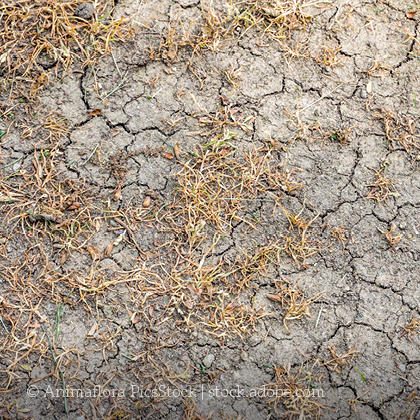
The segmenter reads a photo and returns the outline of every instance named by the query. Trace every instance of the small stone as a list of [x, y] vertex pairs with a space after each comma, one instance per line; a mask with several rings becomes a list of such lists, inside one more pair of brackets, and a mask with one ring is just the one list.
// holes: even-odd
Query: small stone
[[401, 372], [405, 372], [406, 370], [406, 365], [402, 364], [401, 364], [398, 366]]
[[401, 230], [405, 230], [407, 226], [406, 222], [401, 222], [399, 226], [399, 227]]
[[367, 94], [366, 90], [362, 89], [360, 92], [360, 96], [362, 99], [366, 99], [367, 98]]
[[247, 353], [245, 352], [241, 352], [241, 359], [245, 362], [249, 361], [249, 357]]
[[21, 166], [21, 164], [19, 163], [15, 163], [13, 166], [13, 171], [15, 172], [19, 170]]
[[75, 10], [74, 14], [79, 17], [83, 19], [87, 19], [91, 18], [94, 14], [95, 10], [93, 4], [91, 3], [81, 3]]
[[208, 354], [203, 360], [203, 365], [207, 368], [209, 368], [212, 364], [214, 360], [215, 356], [212, 354]]

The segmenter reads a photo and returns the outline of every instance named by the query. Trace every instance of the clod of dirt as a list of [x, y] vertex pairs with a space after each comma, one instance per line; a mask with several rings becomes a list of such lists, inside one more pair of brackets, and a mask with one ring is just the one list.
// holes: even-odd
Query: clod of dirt
[[156, 200], [160, 198], [160, 197], [159, 193], [158, 193], [152, 189], [148, 189], [143, 193], [147, 196], [151, 197], [151, 198]]
[[74, 14], [79, 17], [84, 19], [88, 19], [92, 17], [94, 15], [95, 11], [94, 7], [92, 3], [81, 3], [75, 10]]
[[57, 62], [57, 61], [55, 58], [48, 54], [41, 54], [37, 57], [36, 62], [36, 63], [45, 69], [48, 69], [54, 66]]
[[208, 354], [203, 360], [203, 365], [207, 368], [209, 368], [212, 364], [214, 360], [215, 356], [212, 354]]

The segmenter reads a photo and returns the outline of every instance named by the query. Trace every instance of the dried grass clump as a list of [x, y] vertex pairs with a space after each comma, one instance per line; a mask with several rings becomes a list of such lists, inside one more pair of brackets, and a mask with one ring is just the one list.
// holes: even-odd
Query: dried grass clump
[[[311, 20], [311, 16], [305, 12], [306, 8], [322, 3], [320, 2], [309, 2], [300, 0], [294, 1], [272, 0], [258, 0], [249, 2], [247, 1], [232, 2], [226, 10], [219, 12], [211, 5], [202, 3], [201, 11], [202, 9], [203, 24], [201, 33], [201, 37], [197, 40], [197, 45], [201, 48], [206, 48], [215, 51], [223, 41], [229, 38], [236, 40], [238, 36], [235, 33], [239, 27], [245, 28], [245, 32], [252, 28], [262, 32], [263, 37], [265, 35], [281, 41], [290, 35], [290, 31], [298, 29], [304, 29], [307, 23]], [[238, 40], [244, 36], [244, 32], [240, 35]]]
[[396, 244], [400, 242], [403, 237], [403, 234], [398, 234], [394, 235], [393, 233], [396, 228], [396, 227], [395, 223], [392, 223], [390, 229], [385, 232], [381, 231], [378, 227], [377, 229], [383, 234], [384, 234], [386, 239], [387, 239], [389, 247], [391, 247], [396, 253], [397, 249], [395, 247]]
[[246, 213], [247, 203], [252, 202], [272, 202], [276, 207], [284, 191], [288, 192], [301, 188], [301, 184], [292, 179], [293, 170], [289, 171], [282, 165], [270, 165], [270, 152], [262, 149], [254, 150], [244, 154], [243, 158], [231, 159], [232, 148], [230, 144], [219, 145], [209, 144], [215, 151], [209, 150], [185, 163], [181, 171], [176, 174], [177, 182], [174, 200], [165, 212], [163, 218], [171, 228], [187, 235], [190, 250], [205, 238], [205, 225], [211, 225], [223, 234], [231, 231], [233, 222], [241, 221], [255, 229], [255, 222], [250, 215]]
[[344, 254], [345, 248], [345, 242], [349, 241], [349, 239], [348, 234], [349, 230], [344, 228], [345, 225], [341, 225], [343, 226], [336, 227], [331, 231], [331, 235], [332, 239], [338, 242], [342, 245], [342, 251]]
[[[325, 2], [298, 0], [289, 1], [279, 0], [256, 0], [231, 2], [222, 8], [216, 8], [212, 2], [207, 3], [202, 0], [199, 8], [200, 14], [196, 19], [188, 24], [183, 23], [180, 15], [181, 9], [169, 20], [167, 27], [161, 34], [162, 40], [158, 47], [150, 47], [150, 58], [155, 59], [160, 59], [176, 61], [181, 50], [186, 47], [195, 55], [207, 50], [214, 51], [239, 41], [251, 30], [255, 30], [260, 39], [256, 44], [263, 45], [263, 38], [275, 40], [281, 45], [288, 60], [309, 56], [308, 40], [304, 40], [303, 34], [307, 24], [311, 19], [311, 15], [308, 13], [311, 7], [322, 7]], [[161, 14], [148, 18], [142, 25], [149, 31], [154, 29]], [[293, 39], [293, 33], [296, 29], [301, 31], [297, 39]]]
[[[137, 323], [143, 316], [153, 322], [157, 319], [162, 319], [161, 323], [173, 318], [177, 319], [176, 325], [183, 326], [183, 330], [201, 330], [222, 340], [228, 337], [252, 335], [261, 318], [267, 315], [262, 308], [257, 308], [249, 304], [248, 283], [256, 274], [248, 273], [245, 265], [246, 261], [238, 259], [234, 264], [221, 261], [216, 264], [203, 264], [204, 259], [199, 263], [190, 258], [183, 257], [179, 255], [171, 269], [167, 270], [167, 261], [162, 257], [156, 262], [150, 265], [150, 269], [143, 267], [128, 274], [126, 283], [130, 290], [133, 312], [132, 317]], [[166, 304], [164, 312], [159, 314], [155, 311], [152, 297], [165, 297]], [[179, 244], [172, 243], [172, 247], [179, 249]]]
[[[68, 252], [75, 250], [81, 250], [96, 230], [96, 222], [93, 215], [96, 210], [89, 206], [89, 197], [92, 193], [92, 188], [87, 186], [82, 182], [66, 179], [59, 179], [62, 153], [57, 145], [51, 149], [43, 149], [34, 151], [31, 172], [24, 169], [10, 175], [0, 178], [0, 190], [3, 203], [2, 208], [4, 212], [3, 222], [7, 224], [9, 235], [21, 233], [27, 242], [35, 245], [41, 243], [45, 238], [49, 238], [54, 244], [54, 248], [62, 252], [62, 262], [64, 263]], [[20, 228], [20, 232], [16, 230]]]
[[[138, 275], [150, 278], [139, 293], [146, 299], [140, 302], [133, 291], [131, 296], [139, 310], [151, 296], [165, 296], [169, 300], [164, 314], [159, 315], [165, 319], [176, 314], [186, 329], [200, 329], [221, 339], [237, 335], [252, 334], [261, 318], [267, 315], [262, 308], [256, 308], [246, 302], [257, 278], [274, 276], [282, 258], [289, 256], [299, 265], [306, 265], [307, 259], [319, 251], [321, 244], [319, 240], [313, 238], [312, 224], [317, 217], [307, 220], [300, 214], [293, 216], [285, 210], [291, 224], [289, 233], [278, 237], [265, 246], [250, 247], [239, 252], [233, 261], [222, 257], [218, 259], [214, 257], [223, 238], [231, 233], [235, 226], [241, 222], [251, 229], [258, 229], [260, 220], [253, 217], [249, 207], [259, 203], [269, 206], [274, 212], [284, 195], [303, 188], [301, 184], [294, 179], [295, 169], [287, 170], [285, 164], [273, 163], [272, 149], [265, 146], [239, 154], [231, 143], [220, 143], [218, 133], [203, 149], [187, 162], [179, 161], [183, 168], [175, 175], [177, 181], [172, 199], [159, 208], [145, 209], [135, 217], [149, 226], [153, 226], [173, 238], [154, 250]], [[302, 293], [290, 285], [282, 284], [282, 302], [286, 311], [285, 320], [298, 319], [305, 315], [310, 316], [308, 309], [310, 304], [318, 299], [319, 294], [311, 299], [305, 299]]]
[[372, 188], [366, 198], [376, 200], [379, 205], [383, 202], [387, 203], [387, 199], [391, 197], [399, 197], [400, 195], [397, 191], [393, 183], [393, 180], [384, 176], [385, 166], [379, 170], [376, 170], [372, 168], [368, 168], [374, 171], [375, 175], [375, 180], [371, 183], [366, 186]]
[[408, 323], [401, 327], [404, 331], [400, 336], [401, 339], [406, 333], [407, 335], [407, 339], [411, 341], [411, 335], [416, 335], [417, 333], [416, 329], [420, 328], [420, 319], [418, 315], [414, 315], [410, 321]]
[[314, 377], [311, 372], [304, 372], [302, 365], [296, 373], [292, 373], [292, 368], [289, 362], [288, 366], [284, 363], [283, 367], [275, 367], [275, 382], [268, 384], [264, 389], [268, 395], [274, 394], [276, 396], [268, 401], [274, 404], [274, 408], [277, 413], [279, 407], [283, 406], [282, 415], [284, 412], [284, 418], [295, 419], [302, 419], [309, 415], [312, 418], [319, 419], [322, 415], [323, 410], [328, 409], [329, 406], [320, 402], [319, 399], [324, 397], [323, 391], [310, 386]]
[[292, 287], [288, 281], [280, 280], [276, 285], [279, 290], [276, 294], [268, 294], [267, 298], [275, 302], [279, 302], [286, 313], [283, 318], [283, 323], [288, 333], [291, 333], [287, 325], [287, 321], [299, 319], [305, 316], [313, 318], [312, 317], [309, 311], [310, 305], [318, 300], [322, 296], [323, 292], [317, 294], [311, 298], [307, 299], [304, 294], [298, 286], [300, 280]]
[[420, 160], [420, 136], [415, 132], [416, 126], [415, 121], [407, 117], [405, 117], [399, 114], [395, 114], [390, 110], [386, 110], [381, 108], [374, 114], [374, 118], [371, 120], [377, 120], [381, 121], [383, 126], [390, 150], [397, 150], [398, 148], [402, 148], [409, 154], [413, 161], [412, 164], [413, 165]]
[[341, 369], [344, 367], [352, 367], [351, 361], [352, 362], [354, 358], [359, 357], [359, 351], [355, 350], [355, 345], [353, 345], [349, 351], [341, 355], [337, 355], [335, 345], [331, 345], [327, 348], [331, 352], [332, 359], [321, 364], [321, 366], [326, 366], [330, 370], [335, 372], [341, 375]]
[[110, 53], [113, 45], [116, 41], [123, 41], [127, 39], [130, 32], [127, 19], [113, 19], [114, 0], [96, 0], [93, 15], [89, 17], [77, 12], [78, 6], [86, 2], [80, 0], [68, 1], [44, 0], [21, 0], [15, 1], [7, 0], [0, 5], [0, 71], [4, 76], [6, 84], [0, 88], [11, 88], [13, 92], [26, 97], [25, 88], [29, 87], [29, 95], [34, 96], [40, 88], [46, 84], [54, 74], [56, 79], [62, 70], [67, 71], [73, 62], [80, 62], [83, 67], [93, 63], [97, 58]]
[[[289, 212], [280, 204], [279, 205], [285, 213], [289, 222], [290, 228], [290, 233], [282, 235], [283, 240], [282, 247], [287, 255], [291, 257], [298, 266], [302, 265], [307, 268], [307, 259], [318, 253], [321, 249], [322, 245], [320, 240], [316, 238], [316, 233], [313, 224], [319, 216], [319, 214], [314, 217], [310, 220], [305, 219], [302, 215], [302, 213], [305, 207], [305, 202], [300, 212], [295, 215]], [[297, 227], [297, 231], [295, 231], [294, 227]]]

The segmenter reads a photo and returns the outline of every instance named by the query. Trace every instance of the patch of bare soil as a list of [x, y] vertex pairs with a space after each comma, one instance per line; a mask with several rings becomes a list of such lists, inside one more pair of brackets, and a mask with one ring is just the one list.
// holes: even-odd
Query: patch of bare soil
[[0, 414], [0, 419], [80, 419], [419, 419], [420, 328], [420, 119], [420, 32], [418, 4], [394, 0], [386, 2], [307, 1], [203, 2], [192, 0], [110, 2], [18, 0], [0, 5]]

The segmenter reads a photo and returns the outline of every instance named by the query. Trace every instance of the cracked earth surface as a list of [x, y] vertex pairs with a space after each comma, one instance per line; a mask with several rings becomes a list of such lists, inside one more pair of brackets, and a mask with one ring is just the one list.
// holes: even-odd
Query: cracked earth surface
[[[66, 117], [67, 130], [60, 142], [61, 157], [57, 164], [66, 178], [95, 190], [95, 205], [116, 212], [140, 208], [149, 192], [158, 210], [165, 204], [173, 192], [182, 164], [176, 159], [164, 159], [160, 151], [173, 152], [170, 146], [178, 144], [186, 159], [211, 139], [199, 119], [230, 107], [249, 119], [248, 131], [233, 126], [235, 157], [268, 144], [268, 138], [279, 145], [270, 152], [271, 165], [285, 165], [304, 189], [283, 193], [280, 203], [291, 215], [301, 213], [312, 222], [313, 236], [323, 244], [317, 252], [297, 262], [287, 254], [271, 263], [267, 275], [256, 275], [237, 295], [243, 305], [266, 313], [245, 335], [215, 333], [185, 323], [186, 306], [171, 305], [165, 293], [143, 289], [142, 282], [155, 283], [145, 264], [156, 249], [174, 238], [175, 233], [162, 231], [155, 223], [131, 223], [132, 236], [122, 241], [94, 267], [110, 279], [122, 272], [133, 273], [130, 281], [84, 298], [58, 282], [53, 282], [51, 298], [42, 301], [34, 337], [43, 335], [42, 324], [50, 332], [63, 301], [59, 332], [53, 341], [57, 354], [70, 354], [62, 366], [67, 388], [124, 390], [123, 395], [73, 396], [66, 399], [69, 419], [152, 418], [282, 419], [287, 410], [264, 397], [211, 396], [211, 389], [256, 389], [274, 381], [274, 366], [289, 366], [314, 374], [313, 389], [322, 390], [321, 404], [329, 405], [321, 411], [326, 419], [372, 419], [419, 418], [420, 335], [404, 333], [404, 328], [420, 311], [420, 174], [416, 159], [419, 149], [408, 152], [399, 142], [391, 146], [383, 119], [375, 117], [387, 111], [418, 124], [412, 135], [420, 139], [419, 71], [420, 27], [417, 19], [406, 19], [407, 1], [345, 3], [339, 0], [327, 7], [310, 9], [313, 19], [308, 25], [310, 50], [327, 43], [341, 49], [336, 54], [341, 64], [331, 67], [310, 58], [293, 59], [275, 42], [268, 40], [265, 45], [251, 32], [229, 47], [192, 56], [181, 49], [176, 59], [150, 60], [147, 48], [153, 41], [148, 30], [138, 29], [133, 40], [114, 50], [114, 57], [102, 58], [93, 71], [89, 67], [66, 75], [61, 82], [42, 91], [39, 100], [43, 107]], [[3, 418], [66, 419], [60, 379], [47, 347], [43, 359], [30, 355], [20, 361], [12, 382], [0, 397]], [[217, 228], [208, 226], [208, 236], [199, 246], [209, 265], [221, 260], [233, 262], [243, 250], [267, 246], [292, 230], [283, 209], [263, 199], [248, 203], [243, 213], [260, 221], [255, 227], [236, 219], [213, 248], [211, 243]], [[15, 108], [16, 122], [0, 147], [4, 166], [22, 156], [19, 167], [31, 171], [35, 151], [40, 150], [41, 134], [26, 139], [18, 123], [24, 119], [25, 103]], [[43, 265], [49, 265], [49, 275], [89, 273], [93, 262], [88, 252], [72, 251], [63, 264], [51, 238], [50, 254], [22, 271], [23, 278], [44, 279]], [[280, 305], [266, 296], [275, 293], [279, 277], [299, 286], [308, 298], [323, 292], [310, 308], [310, 316], [285, 323]], [[178, 13], [184, 23], [199, 15], [199, 2], [181, 0], [160, 4], [156, 32]], [[397, 192], [384, 201], [368, 199], [376, 169], [385, 168]], [[87, 243], [101, 250], [115, 240], [123, 227], [112, 220], [98, 225]], [[35, 243], [20, 236], [7, 244], [5, 264], [33, 255]], [[139, 13], [138, 20], [155, 15], [156, 3], [135, 1], [115, 7], [115, 16]], [[190, 387], [197, 391], [194, 397], [141, 396], [138, 391], [163, 386], [175, 390]], [[335, 371], [319, 362], [331, 359], [330, 346], [341, 356], [354, 347], [359, 355]], [[110, 168], [113, 157], [126, 155], [120, 199], [113, 200], [118, 181]], [[0, 379], [8, 384], [7, 370], [17, 359], [5, 350], [0, 358]], [[242, 77], [235, 89], [222, 74], [230, 68], [239, 69]], [[392, 235], [402, 235], [400, 241], [391, 247], [384, 234], [395, 225]], [[331, 240], [331, 230], [343, 227], [343, 241]], [[4, 239], [11, 234], [13, 223], [4, 221], [1, 230]], [[10, 286], [4, 273], [0, 288], [5, 297]], [[121, 81], [119, 71], [125, 78], [123, 87], [104, 99]], [[210, 368], [202, 365], [206, 355], [215, 356]], [[35, 385], [40, 393], [33, 399], [26, 390]], [[378, 62], [383, 69], [376, 75], [367, 73]], [[335, 137], [349, 128], [348, 137], [342, 143]], [[17, 171], [13, 165], [3, 168], [4, 177]], [[193, 406], [197, 417], [187, 417], [188, 408]], [[101, 115], [91, 115], [92, 109], [102, 109]], [[293, 116], [299, 109], [300, 125]]]

